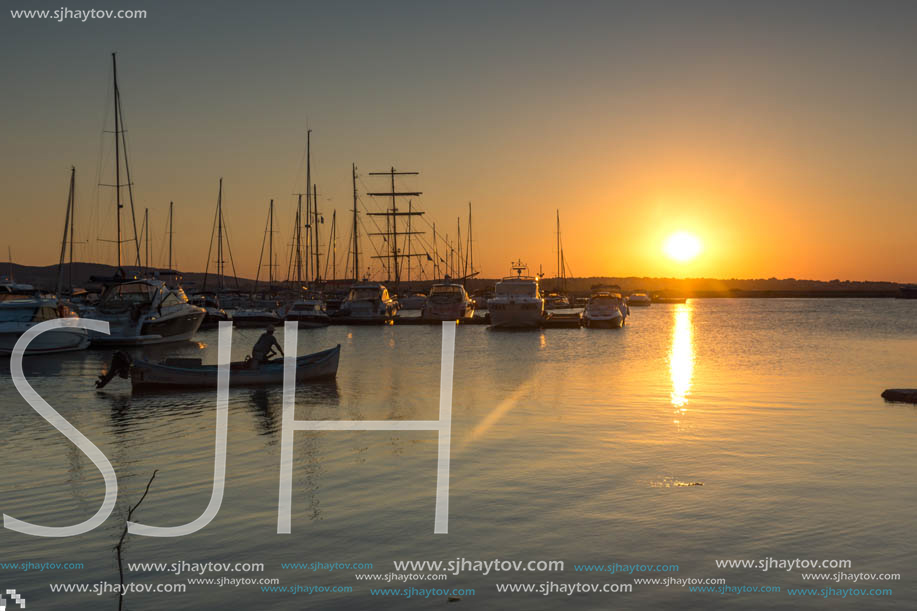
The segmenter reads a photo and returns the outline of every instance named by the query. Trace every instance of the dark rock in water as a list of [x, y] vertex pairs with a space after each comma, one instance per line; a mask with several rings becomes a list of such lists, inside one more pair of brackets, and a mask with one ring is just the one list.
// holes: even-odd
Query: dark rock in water
[[887, 401], [904, 402], [917, 404], [917, 389], [886, 389], [881, 396]]

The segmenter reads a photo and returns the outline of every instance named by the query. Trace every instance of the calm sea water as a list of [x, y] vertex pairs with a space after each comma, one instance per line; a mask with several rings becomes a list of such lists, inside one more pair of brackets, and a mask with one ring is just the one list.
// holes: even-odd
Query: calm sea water
[[[355, 580], [353, 569], [324, 572], [280, 569], [284, 562], [372, 562], [372, 573], [390, 573], [393, 560], [565, 560], [564, 572], [451, 575], [448, 582], [412, 582], [408, 586], [476, 589], [455, 607], [494, 608], [773, 608], [888, 608], [914, 605], [917, 537], [912, 527], [917, 498], [917, 408], [882, 401], [883, 388], [917, 386], [917, 302], [896, 300], [699, 300], [634, 310], [623, 330], [569, 330], [496, 332], [480, 325], [457, 328], [449, 535], [433, 535], [437, 434], [425, 432], [296, 432], [292, 535], [276, 535], [282, 390], [230, 390], [227, 484], [221, 511], [209, 527], [178, 540], [128, 536], [125, 562], [264, 562], [265, 572], [206, 576], [278, 577], [283, 585], [354, 586], [353, 594], [267, 594], [257, 586], [191, 586], [186, 594], [131, 594], [125, 600], [129, 609], [277, 608], [429, 608], [447, 601], [369, 597], [369, 583]], [[25, 371], [36, 390], [104, 452], [116, 469], [120, 483], [119, 506], [103, 528], [73, 539], [45, 539], [0, 531], [0, 562], [83, 562], [82, 571], [0, 571], [1, 585], [25, 593], [31, 609], [115, 609], [115, 596], [51, 594], [48, 583], [118, 582], [115, 546], [128, 504], [136, 502], [154, 469], [160, 471], [134, 519], [155, 526], [190, 522], [206, 508], [212, 487], [215, 394], [193, 392], [134, 395], [123, 379], [98, 392], [92, 381], [108, 360], [108, 351], [26, 358]], [[434, 327], [401, 327], [336, 327], [299, 331], [300, 353], [343, 344], [337, 382], [297, 390], [298, 419], [437, 419], [441, 329]], [[3, 431], [0, 512], [43, 525], [65, 525], [84, 520], [97, 510], [105, 488], [93, 463], [31, 409], [13, 388], [6, 360], [0, 366]], [[851, 572], [901, 573], [902, 581], [865, 584], [895, 590], [891, 598], [829, 600], [773, 594], [696, 594], [675, 586], [636, 586], [631, 594], [498, 595], [495, 583], [632, 583], [632, 577], [724, 577], [731, 586], [854, 587], [801, 580], [800, 571], [717, 569], [714, 560], [769, 558], [851, 559]], [[576, 573], [573, 564], [678, 564], [679, 573], [623, 575]], [[147, 358], [177, 353], [216, 362], [216, 331], [200, 333], [198, 343], [146, 349]], [[233, 356], [239, 359], [249, 350], [259, 330], [234, 330]], [[186, 578], [141, 571], [128, 576], [135, 583], [184, 583]]]

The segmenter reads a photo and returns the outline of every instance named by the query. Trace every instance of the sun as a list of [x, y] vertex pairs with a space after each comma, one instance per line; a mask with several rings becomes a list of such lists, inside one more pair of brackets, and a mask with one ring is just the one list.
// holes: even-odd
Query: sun
[[663, 249], [667, 256], [672, 259], [679, 262], [688, 262], [696, 258], [702, 252], [702, 243], [695, 235], [685, 232], [676, 232], [668, 237], [665, 242]]

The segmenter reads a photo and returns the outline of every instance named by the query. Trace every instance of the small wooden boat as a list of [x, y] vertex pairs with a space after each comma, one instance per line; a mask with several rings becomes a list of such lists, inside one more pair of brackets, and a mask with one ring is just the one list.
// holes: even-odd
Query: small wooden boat
[[[97, 383], [97, 387], [103, 387], [113, 376], [130, 377], [133, 389], [184, 388], [198, 388], [217, 389], [218, 365], [203, 365], [200, 358], [169, 358], [158, 364], [140, 360], [130, 363], [128, 355], [118, 352], [108, 374]], [[277, 358], [266, 363], [254, 364], [249, 361], [230, 363], [229, 386], [258, 386], [283, 384], [284, 374], [284, 358]], [[334, 348], [298, 357], [296, 365], [296, 383], [335, 378], [341, 349], [339, 344]]]

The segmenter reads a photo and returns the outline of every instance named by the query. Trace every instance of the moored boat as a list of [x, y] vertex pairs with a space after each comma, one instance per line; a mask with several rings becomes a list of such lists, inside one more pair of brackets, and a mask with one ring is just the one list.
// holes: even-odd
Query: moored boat
[[461, 284], [447, 283], [433, 285], [423, 307], [421, 317], [427, 320], [438, 320], [442, 321], [459, 320], [468, 320], [473, 318], [475, 309], [474, 303]]
[[[96, 387], [102, 387], [114, 376], [130, 377], [132, 387], [136, 390], [146, 390], [176, 388], [197, 388], [208, 389], [217, 388], [218, 378], [218, 365], [202, 365], [200, 358], [174, 358], [155, 363], [140, 360], [130, 363], [128, 357], [122, 353], [118, 353], [109, 374], [98, 383]], [[229, 386], [251, 386], [282, 385], [284, 377], [284, 358], [278, 358], [264, 363], [254, 364], [249, 360], [230, 364]], [[335, 378], [337, 371], [340, 352], [340, 343], [336, 347], [296, 358], [296, 383]]]
[[300, 328], [314, 328], [326, 326], [330, 324], [330, 319], [324, 308], [323, 301], [319, 298], [307, 298], [295, 301], [288, 307], [283, 317], [284, 321], [298, 321]]
[[117, 279], [108, 279], [98, 306], [86, 312], [84, 317], [108, 322], [110, 326], [110, 335], [90, 331], [91, 342], [101, 345], [141, 345], [190, 340], [203, 322], [206, 312], [203, 308], [191, 305], [181, 287], [169, 287], [159, 279]]
[[383, 324], [389, 322], [398, 311], [397, 301], [392, 300], [386, 287], [380, 283], [364, 281], [353, 285], [347, 297], [339, 310], [339, 314], [349, 322], [372, 324]]
[[619, 328], [625, 325], [626, 316], [629, 312], [628, 305], [619, 293], [608, 291], [597, 291], [592, 294], [584, 310], [582, 317], [583, 326], [589, 328]]
[[[0, 302], [0, 354], [11, 354], [16, 343], [22, 335], [32, 327], [41, 322], [58, 319], [74, 319], [78, 318], [68, 307], [55, 299], [35, 297], [24, 297]], [[45, 354], [87, 349], [90, 342], [87, 330], [79, 327], [68, 326], [46, 331], [37, 336], [28, 346], [25, 355]]]
[[488, 308], [490, 315], [490, 325], [495, 328], [535, 328], [541, 326], [545, 316], [544, 299], [540, 296], [538, 276], [523, 275], [528, 268], [519, 261], [511, 266], [516, 275], [506, 277], [496, 284], [494, 296], [488, 301]]
[[641, 307], [644, 306], [651, 306], [652, 300], [645, 290], [635, 290], [628, 295], [626, 299], [628, 305]]

